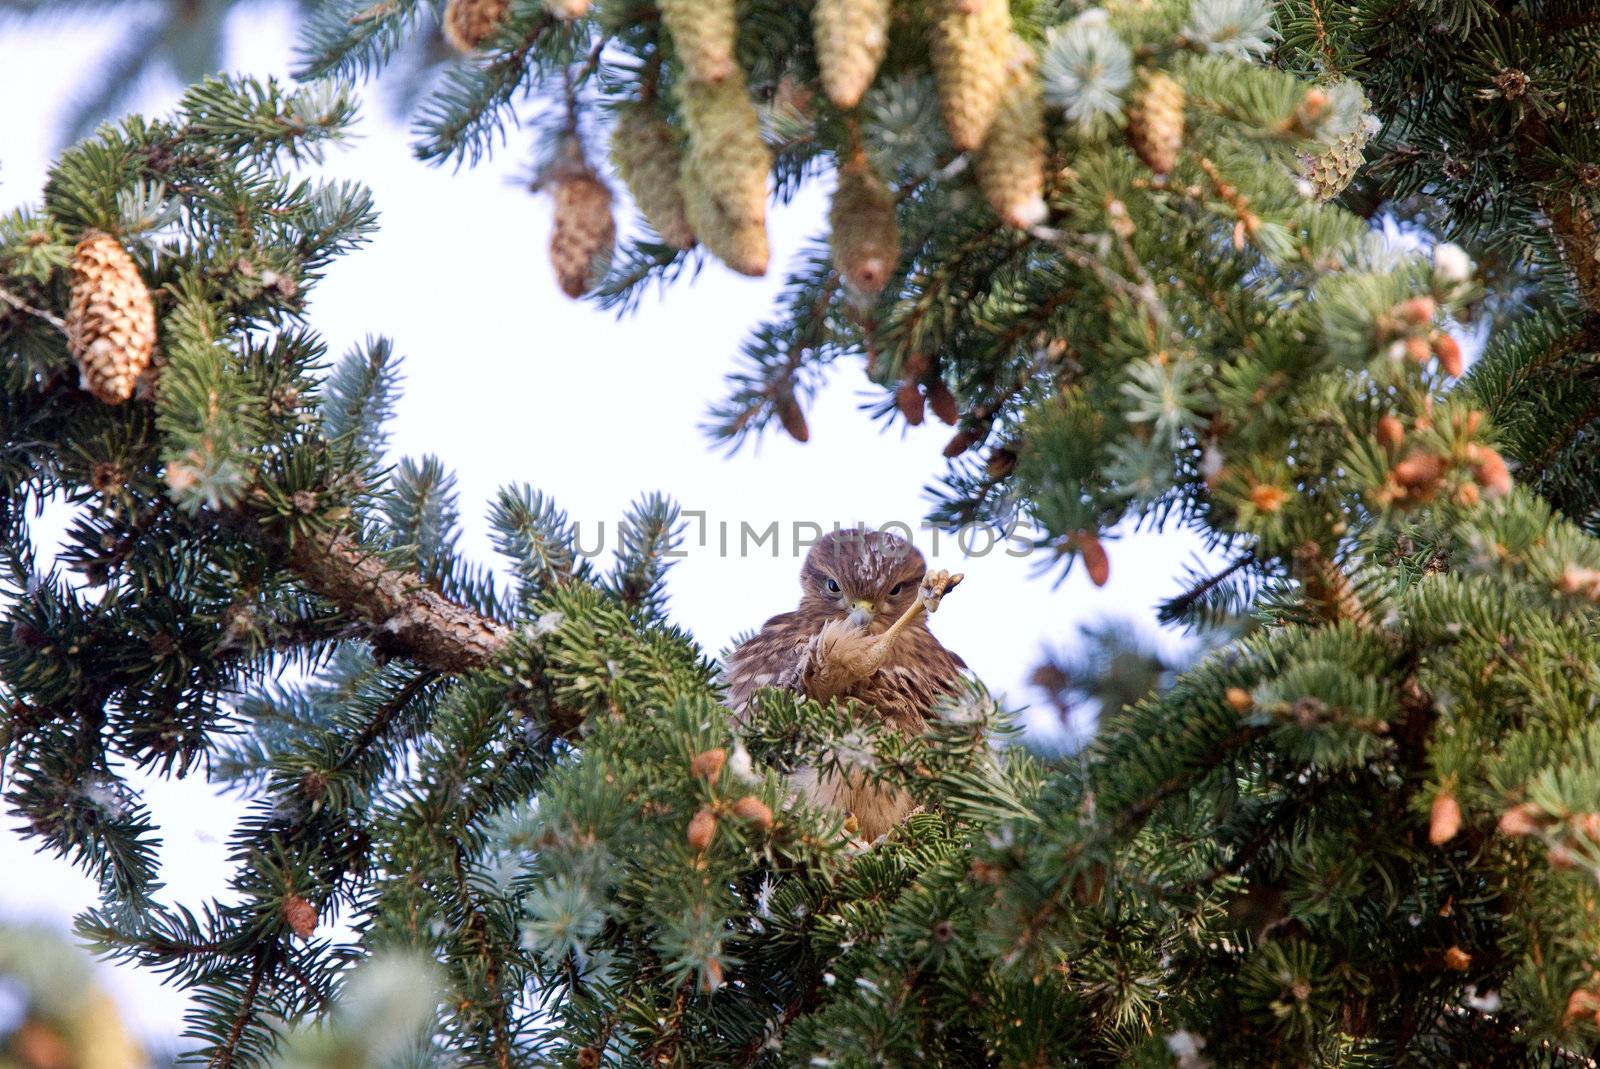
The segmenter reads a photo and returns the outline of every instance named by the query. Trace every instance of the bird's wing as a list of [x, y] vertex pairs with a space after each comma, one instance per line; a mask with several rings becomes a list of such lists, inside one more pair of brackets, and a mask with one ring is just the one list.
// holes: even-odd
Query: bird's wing
[[741, 715], [751, 697], [761, 687], [785, 685], [781, 678], [794, 661], [800, 648], [808, 637], [808, 628], [797, 612], [775, 615], [751, 638], [737, 647], [730, 655], [723, 669], [723, 684], [725, 691], [725, 704]]

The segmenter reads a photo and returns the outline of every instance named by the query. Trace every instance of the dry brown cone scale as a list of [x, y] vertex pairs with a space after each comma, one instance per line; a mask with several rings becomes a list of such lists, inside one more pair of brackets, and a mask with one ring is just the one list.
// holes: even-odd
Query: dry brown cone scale
[[613, 246], [616, 230], [612, 210], [612, 193], [584, 159], [581, 143], [569, 137], [544, 178], [554, 200], [554, 216], [550, 246], [551, 263], [563, 292], [576, 299], [588, 292], [598, 280]]
[[157, 336], [153, 300], [131, 256], [116, 239], [100, 231], [89, 231], [77, 245], [71, 262], [72, 285], [66, 325], [71, 351], [78, 363], [83, 387], [106, 404], [121, 404], [132, 396], [140, 376], [150, 366]]

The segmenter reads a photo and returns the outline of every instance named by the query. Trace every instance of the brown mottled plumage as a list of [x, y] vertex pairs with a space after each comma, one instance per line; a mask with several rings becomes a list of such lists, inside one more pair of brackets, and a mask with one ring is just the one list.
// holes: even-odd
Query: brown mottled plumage
[[[813, 546], [801, 569], [802, 598], [796, 610], [771, 617], [757, 634], [734, 650], [724, 670], [727, 704], [743, 717], [752, 694], [766, 686], [788, 689], [815, 699], [855, 698], [907, 735], [922, 732], [929, 707], [942, 695], [955, 693], [965, 664], [928, 631], [926, 617], [962, 578], [942, 571], [928, 573], [922, 554], [904, 538], [882, 532], [853, 529], [830, 533]], [[854, 816], [859, 834], [870, 840], [898, 824], [913, 807], [908, 796], [869, 785], [859, 776], [821, 778], [813, 769], [796, 773], [796, 787], [815, 802], [841, 809]]]

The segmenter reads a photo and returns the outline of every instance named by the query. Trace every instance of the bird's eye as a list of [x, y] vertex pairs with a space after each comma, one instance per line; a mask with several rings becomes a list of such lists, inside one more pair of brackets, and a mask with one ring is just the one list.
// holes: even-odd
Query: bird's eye
[[834, 578], [828, 578], [826, 581], [826, 585], [829, 592], [835, 594], [840, 593], [841, 589], [839, 584]]
[[905, 586], [904, 582], [896, 583], [891, 589], [888, 596], [893, 597], [899, 595]]

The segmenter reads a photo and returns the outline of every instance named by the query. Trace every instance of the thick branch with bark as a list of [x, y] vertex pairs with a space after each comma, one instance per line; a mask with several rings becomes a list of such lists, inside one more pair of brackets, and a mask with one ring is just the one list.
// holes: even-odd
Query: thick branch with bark
[[373, 628], [372, 642], [382, 651], [401, 654], [421, 664], [448, 672], [460, 672], [484, 666], [501, 650], [509, 633], [505, 626], [451, 601], [425, 585], [417, 575], [394, 568], [346, 534], [324, 534], [298, 539], [289, 555], [290, 566], [303, 583]]

